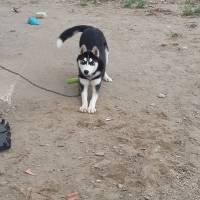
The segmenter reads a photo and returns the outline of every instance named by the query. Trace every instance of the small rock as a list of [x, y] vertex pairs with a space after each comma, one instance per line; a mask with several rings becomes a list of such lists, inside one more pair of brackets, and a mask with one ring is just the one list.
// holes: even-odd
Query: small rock
[[181, 123], [182, 121], [183, 120], [179, 119], [175, 122], [177, 123]]
[[35, 174], [30, 170], [32, 169], [27, 169], [25, 172], [26, 174], [34, 176]]
[[83, 139], [82, 141], [81, 139], [80, 143], [84, 143]]
[[98, 180], [95, 181], [98, 183], [100, 183], [102, 181], [98, 179]]
[[133, 195], [129, 193], [128, 196], [130, 197], [134, 196]]
[[58, 147], [65, 147], [65, 145], [60, 144], [58, 145], [56, 146]]
[[14, 7], [10, 10], [15, 13], [19, 13], [19, 11], [20, 13], [19, 8]]
[[122, 190], [123, 186], [122, 184], [118, 184], [117, 186], [120, 190], [121, 188]]
[[166, 47], [168, 45], [164, 43], [163, 43], [159, 46]]
[[102, 151], [99, 151], [94, 154], [97, 156], [104, 156], [106, 154]]
[[47, 13], [45, 12], [38, 12], [35, 14], [36, 18], [42, 19], [47, 17]]
[[39, 144], [39, 146], [50, 146], [50, 144]]
[[156, 104], [155, 103], [151, 103], [150, 106], [154, 107]]
[[179, 43], [175, 43], [177, 42], [171, 44], [174, 46], [179, 46]]
[[114, 120], [112, 118], [108, 117], [104, 120], [109, 121]]
[[121, 109], [117, 106], [115, 106], [115, 110], [117, 111], [121, 111]]
[[165, 98], [166, 96], [166, 94], [161, 93], [156, 97], [161, 98]]
[[79, 195], [78, 194], [77, 192], [73, 192], [73, 193], [68, 194], [65, 199], [68, 200], [77, 200]]
[[193, 23], [189, 25], [189, 28], [196, 28], [197, 26], [197, 24], [195, 23]]
[[183, 46], [182, 49], [187, 50], [189, 48], [187, 46]]

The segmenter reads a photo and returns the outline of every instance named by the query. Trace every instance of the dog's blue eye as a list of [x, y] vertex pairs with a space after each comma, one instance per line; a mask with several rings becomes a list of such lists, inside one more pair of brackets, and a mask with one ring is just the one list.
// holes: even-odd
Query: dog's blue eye
[[86, 61], [82, 60], [81, 63], [83, 65], [87, 64], [86, 63]]

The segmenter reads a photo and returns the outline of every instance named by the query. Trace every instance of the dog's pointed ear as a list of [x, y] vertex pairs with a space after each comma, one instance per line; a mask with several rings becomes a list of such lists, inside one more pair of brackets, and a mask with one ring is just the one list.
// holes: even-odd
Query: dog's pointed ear
[[92, 50], [92, 52], [95, 56], [99, 57], [99, 50], [95, 45]]
[[83, 44], [80, 49], [80, 54], [82, 54], [86, 52], [87, 50], [86, 46]]

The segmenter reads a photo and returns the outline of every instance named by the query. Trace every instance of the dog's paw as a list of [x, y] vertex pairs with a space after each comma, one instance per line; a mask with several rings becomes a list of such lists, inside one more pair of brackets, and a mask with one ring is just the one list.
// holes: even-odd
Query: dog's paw
[[106, 74], [105, 73], [103, 80], [107, 82], [112, 82], [112, 78], [110, 77]]
[[104, 81], [108, 82], [112, 82], [112, 78], [108, 77], [107, 77], [103, 79], [105, 80]]
[[88, 108], [88, 106], [86, 105], [82, 105], [79, 110], [81, 111], [79, 112], [87, 112]]
[[96, 112], [96, 110], [95, 106], [89, 106], [88, 109], [88, 113], [91, 113], [92, 114]]

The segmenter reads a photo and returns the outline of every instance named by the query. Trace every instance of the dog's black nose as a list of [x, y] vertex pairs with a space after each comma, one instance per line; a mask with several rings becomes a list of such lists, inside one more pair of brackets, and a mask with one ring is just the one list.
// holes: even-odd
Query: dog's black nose
[[88, 70], [84, 70], [84, 74], [87, 75], [88, 75], [89, 71]]

